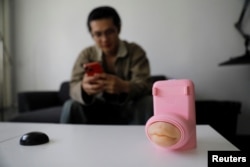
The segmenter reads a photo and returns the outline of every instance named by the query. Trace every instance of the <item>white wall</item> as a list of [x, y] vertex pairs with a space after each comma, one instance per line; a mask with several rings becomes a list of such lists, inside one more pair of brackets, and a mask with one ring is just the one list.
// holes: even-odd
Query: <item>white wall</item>
[[193, 80], [196, 86], [197, 99], [234, 100], [242, 102], [242, 111], [239, 121], [239, 126], [238, 133], [246, 133], [250, 134], [250, 115], [250, 74], [250, 66], [229, 66], [219, 67], [218, 64], [230, 58], [244, 53], [244, 41], [234, 27], [234, 23], [238, 20], [243, 4], [244, 0], [132, 0], [49, 0], [14, 0], [13, 4], [14, 28], [13, 34], [15, 43], [13, 48], [15, 59], [15, 82], [17, 91], [38, 90], [57, 90], [61, 82], [65, 80], [69, 80], [70, 74], [73, 64], [81, 49], [89, 45], [94, 44], [87, 30], [86, 23], [87, 14], [95, 7], [101, 5], [110, 5], [115, 7], [119, 12], [123, 22], [121, 38], [136, 42], [145, 48], [151, 63], [152, 74], [164, 74], [171, 78], [188, 78]]

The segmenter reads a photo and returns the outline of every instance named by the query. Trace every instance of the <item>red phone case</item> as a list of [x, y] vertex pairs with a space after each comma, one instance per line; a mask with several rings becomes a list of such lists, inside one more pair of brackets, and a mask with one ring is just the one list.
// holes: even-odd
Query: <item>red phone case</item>
[[92, 76], [96, 73], [102, 73], [103, 71], [101, 64], [98, 62], [91, 62], [93, 63], [89, 63], [85, 64], [85, 70], [88, 76]]

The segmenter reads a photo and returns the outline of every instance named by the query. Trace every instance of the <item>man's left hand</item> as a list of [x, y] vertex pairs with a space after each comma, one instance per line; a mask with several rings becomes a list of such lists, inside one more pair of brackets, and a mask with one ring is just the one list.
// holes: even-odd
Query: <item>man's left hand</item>
[[125, 92], [123, 93], [127, 93], [129, 90], [129, 82], [121, 79], [121, 78], [118, 77], [114, 75], [108, 74], [106, 74], [106, 79], [104, 89], [105, 92], [112, 94], [119, 94]]

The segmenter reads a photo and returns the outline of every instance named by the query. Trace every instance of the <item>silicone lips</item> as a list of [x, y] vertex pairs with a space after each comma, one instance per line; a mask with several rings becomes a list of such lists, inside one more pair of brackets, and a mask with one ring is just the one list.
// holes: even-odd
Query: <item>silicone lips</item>
[[151, 140], [156, 144], [163, 147], [167, 147], [171, 146], [175, 144], [179, 141], [181, 137], [181, 133], [177, 127], [170, 123], [164, 122], [156, 122], [152, 124], [151, 125], [148, 130], [148, 134]]

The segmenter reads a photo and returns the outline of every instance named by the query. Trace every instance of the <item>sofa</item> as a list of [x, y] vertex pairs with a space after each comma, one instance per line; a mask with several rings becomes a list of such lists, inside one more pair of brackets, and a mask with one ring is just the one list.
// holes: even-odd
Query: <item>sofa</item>
[[[66, 81], [61, 84], [59, 91], [46, 91], [24, 92], [19, 92], [17, 97], [18, 101], [18, 115], [10, 120], [12, 122], [26, 122], [49, 123], [59, 123], [62, 107], [62, 106], [66, 100], [70, 99], [69, 92], [69, 83], [70, 82]], [[199, 100], [195, 100], [196, 114], [196, 123], [200, 125], [204, 124], [208, 124], [211, 126], [226, 138], [231, 141], [234, 140], [236, 134], [238, 114], [240, 114], [241, 108], [241, 103], [237, 101]], [[157, 75], [151, 77], [151, 84], [159, 80], [163, 80], [168, 79], [163, 75]]]
[[[62, 107], [65, 102], [69, 99], [70, 99], [69, 92], [69, 81], [64, 81], [60, 86], [60, 87], [59, 91], [41, 91], [23, 92], [19, 92], [17, 96], [18, 104], [18, 116], [14, 117], [9, 121], [16, 122], [29, 122], [50, 123], [59, 123], [61, 112]], [[150, 79], [151, 84], [152, 84], [157, 81], [162, 80], [166, 80], [167, 78], [166, 76], [162, 75], [154, 75], [150, 77]]]

